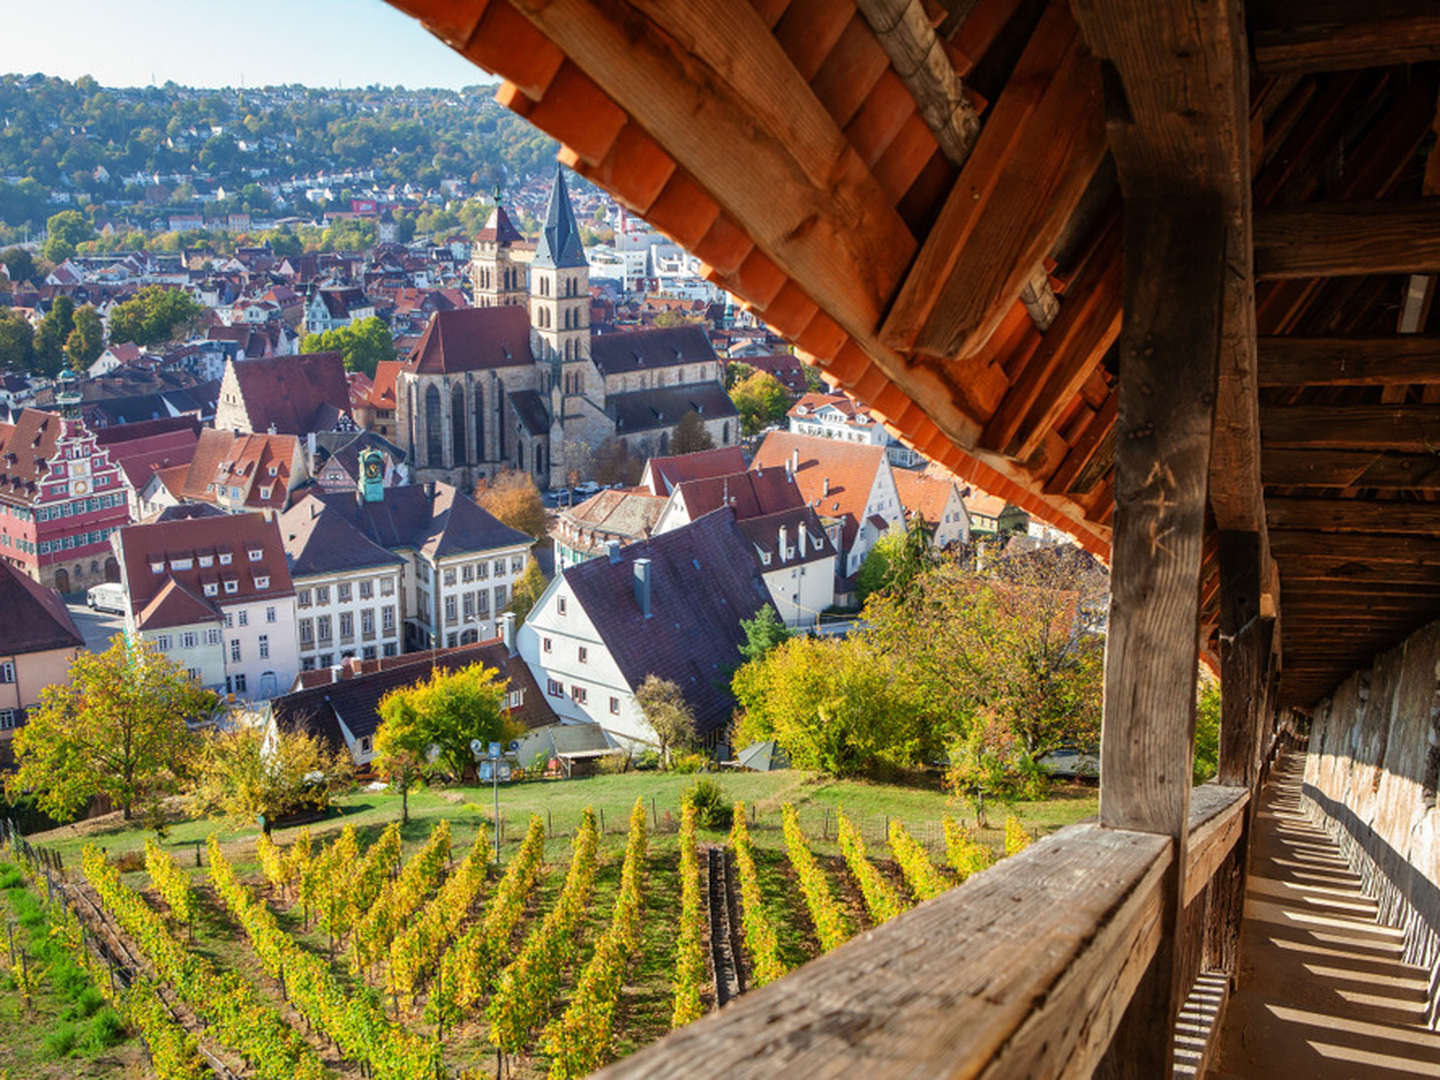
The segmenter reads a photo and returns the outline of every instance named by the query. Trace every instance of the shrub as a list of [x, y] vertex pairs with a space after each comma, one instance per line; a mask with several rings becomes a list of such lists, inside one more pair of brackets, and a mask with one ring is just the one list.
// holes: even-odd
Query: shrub
[[1031, 845], [1032, 838], [1017, 817], [1012, 814], [1005, 819], [1005, 852], [1007, 856], [1015, 855]]
[[948, 861], [962, 882], [975, 873], [985, 869], [993, 863], [993, 854], [989, 848], [975, 840], [971, 832], [958, 824], [947, 814], [943, 819]]
[[86, 1044], [89, 1049], [99, 1051], [118, 1045], [126, 1038], [126, 1027], [124, 1022], [115, 1010], [107, 1006], [96, 1014], [91, 1024]]
[[678, 753], [673, 755], [671, 759], [671, 771], [682, 774], [695, 774], [703, 771], [709, 766], [709, 759], [704, 753]]
[[701, 828], [716, 830], [730, 829], [733, 817], [733, 808], [729, 803], [720, 785], [713, 778], [701, 777], [692, 782], [684, 794], [683, 803], [695, 806], [697, 823]]
[[51, 1057], [60, 1058], [69, 1056], [75, 1049], [78, 1042], [78, 1034], [73, 1024], [66, 1022], [57, 1026], [45, 1037], [44, 1046], [46, 1051]]

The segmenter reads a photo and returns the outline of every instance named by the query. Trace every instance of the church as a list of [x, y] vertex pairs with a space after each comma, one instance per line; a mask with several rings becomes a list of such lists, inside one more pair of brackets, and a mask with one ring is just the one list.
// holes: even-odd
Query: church
[[717, 447], [739, 442], [739, 417], [723, 386], [723, 366], [701, 325], [591, 334], [589, 268], [562, 172], [557, 168], [538, 242], [528, 263], [523, 237], [499, 202], [475, 241], [471, 265], [474, 308], [437, 312], [395, 378], [396, 441], [407, 447], [416, 481], [439, 480], [467, 490], [482, 478], [509, 468], [529, 472], [541, 487], [560, 487], [588, 475], [592, 451], [608, 438], [619, 438], [639, 457], [668, 453], [677, 423], [689, 412], [696, 412]]

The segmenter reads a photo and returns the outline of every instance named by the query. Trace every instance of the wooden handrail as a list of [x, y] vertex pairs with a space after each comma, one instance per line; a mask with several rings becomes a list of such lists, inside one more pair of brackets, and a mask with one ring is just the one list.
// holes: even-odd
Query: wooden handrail
[[[604, 1077], [771, 1077], [783, 1070], [797, 1077], [843, 1072], [876, 1078], [925, 1075], [986, 1076], [1089, 1075], [1101, 1058], [1160, 939], [1160, 881], [1172, 858], [1167, 837], [1082, 824], [1060, 830], [962, 885], [910, 911], [601, 1072]], [[1192, 792], [1186, 897], [1200, 892], [1237, 841], [1250, 793], [1244, 789], [1205, 785]]]

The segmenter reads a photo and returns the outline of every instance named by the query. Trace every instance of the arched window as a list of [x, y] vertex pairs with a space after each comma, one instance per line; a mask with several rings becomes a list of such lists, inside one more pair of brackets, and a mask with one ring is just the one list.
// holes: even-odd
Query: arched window
[[465, 430], [466, 422], [466, 413], [464, 387], [460, 382], [453, 386], [451, 394], [452, 452], [453, 464], [457, 466], [467, 461], [466, 448], [467, 443]]
[[475, 462], [481, 462], [485, 460], [484, 425], [483, 393], [481, 388], [478, 384], [474, 390], [473, 416], [475, 444]]
[[430, 467], [439, 467], [443, 459], [443, 425], [441, 397], [438, 387], [432, 383], [425, 391], [426, 457], [426, 465]]
[[727, 420], [722, 426], [722, 444], [728, 444], [730, 440], [729, 423]]

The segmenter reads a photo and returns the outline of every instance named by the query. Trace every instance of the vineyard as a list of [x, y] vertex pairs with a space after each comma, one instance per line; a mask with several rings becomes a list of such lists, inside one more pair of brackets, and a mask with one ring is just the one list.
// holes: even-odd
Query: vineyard
[[408, 1079], [493, 1076], [498, 1067], [521, 1079], [582, 1076], [716, 1007], [718, 974], [723, 996], [759, 986], [957, 883], [1030, 838], [1020, 821], [978, 835], [950, 817], [872, 820], [843, 812], [734, 804], [727, 828], [701, 828], [692, 806], [666, 811], [642, 796], [623, 814], [587, 808], [557, 823], [553, 813], [533, 813], [521, 829], [508, 822], [497, 856], [490, 823], [472, 811], [410, 823], [322, 825], [230, 843], [168, 844], [148, 837], [142, 851], [110, 855], [90, 844], [68, 865], [12, 836], [6, 858], [23, 870], [62, 943], [93, 976], [159, 1076]]

